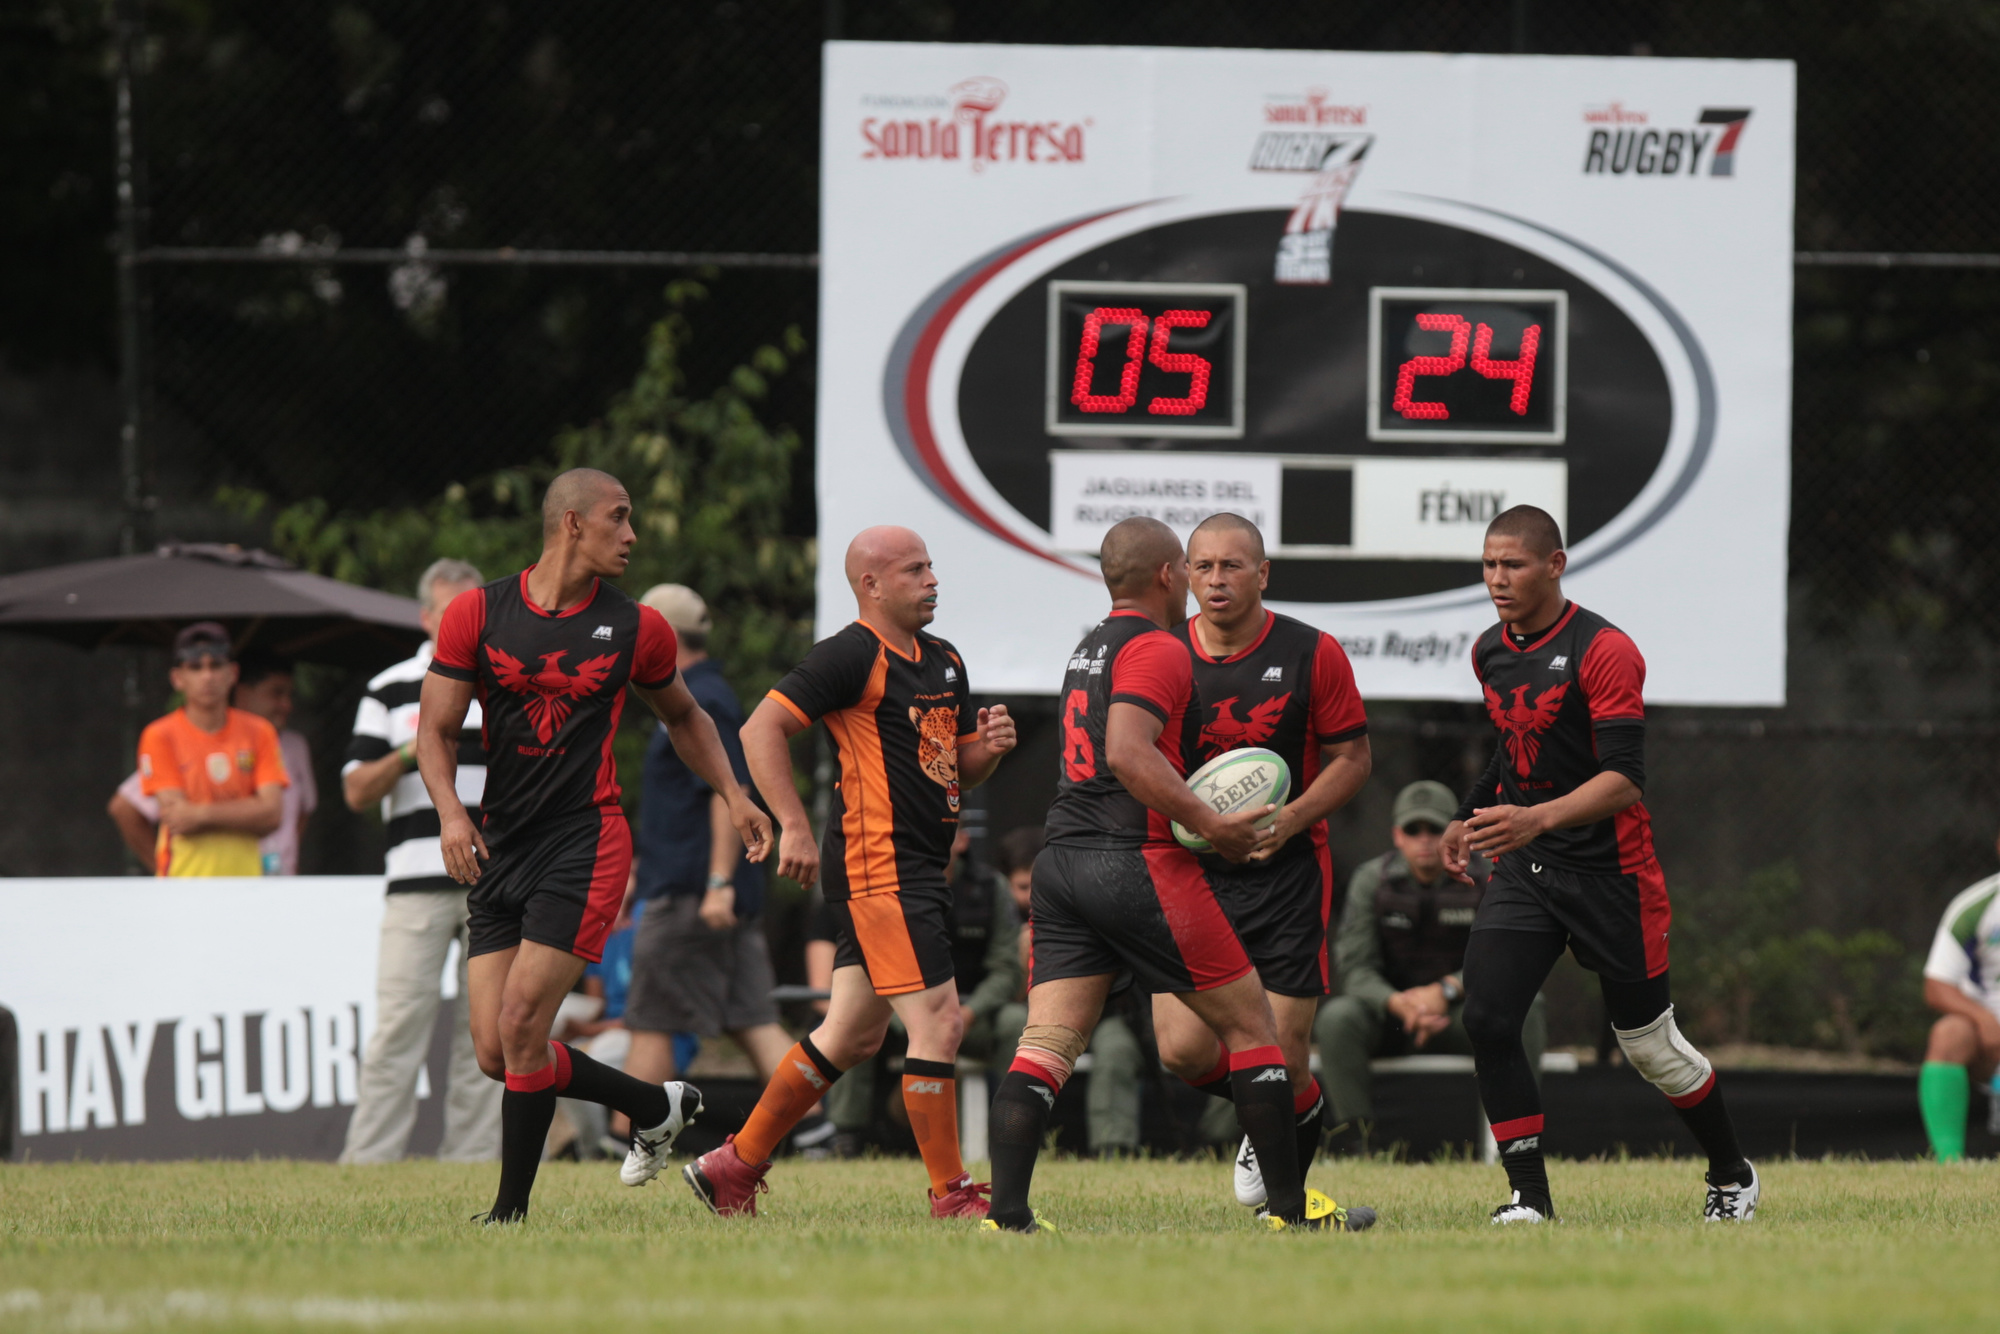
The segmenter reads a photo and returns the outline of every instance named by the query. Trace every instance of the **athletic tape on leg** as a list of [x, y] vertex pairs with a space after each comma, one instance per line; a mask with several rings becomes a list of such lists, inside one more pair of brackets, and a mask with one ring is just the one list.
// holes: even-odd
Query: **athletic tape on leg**
[[1085, 1035], [1068, 1026], [1056, 1024], [1032, 1024], [1024, 1027], [1017, 1047], [1033, 1048], [1056, 1057], [1062, 1063], [1065, 1079], [1068, 1072], [1073, 1071], [1076, 1061], [1086, 1048], [1088, 1040]]
[[1670, 1005], [1655, 1021], [1643, 1027], [1631, 1030], [1613, 1029], [1619, 1044], [1633, 1068], [1670, 1098], [1680, 1097], [1699, 1089], [1712, 1073], [1711, 1063], [1681, 1035], [1674, 1018], [1674, 1008]]

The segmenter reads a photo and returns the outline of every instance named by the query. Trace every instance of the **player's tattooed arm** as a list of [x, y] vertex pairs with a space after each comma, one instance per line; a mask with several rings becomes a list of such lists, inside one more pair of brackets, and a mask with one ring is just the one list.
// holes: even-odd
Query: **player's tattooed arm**
[[793, 776], [789, 739], [808, 726], [804, 719], [776, 699], [769, 697], [761, 701], [739, 734], [752, 779], [781, 828], [777, 873], [810, 890], [818, 876], [819, 856], [810, 821]]
[[1372, 772], [1372, 750], [1366, 734], [1321, 748], [1323, 767], [1307, 790], [1281, 808], [1263, 848], [1252, 857], [1253, 862], [1268, 860], [1291, 838], [1307, 830], [1352, 799], [1365, 785]]
[[958, 748], [958, 764], [961, 781], [966, 788], [977, 786], [991, 777], [1003, 755], [1015, 748], [1017, 741], [1016, 725], [1004, 704], [978, 709], [976, 730], [971, 737], [960, 742]]
[[632, 686], [666, 727], [676, 754], [728, 804], [730, 817], [743, 844], [747, 861], [762, 862], [771, 848], [771, 822], [737, 782], [729, 758], [712, 718], [701, 708], [678, 672], [666, 685], [654, 689]]
[[1464, 825], [1464, 846], [1492, 857], [1518, 850], [1551, 830], [1586, 825], [1605, 819], [1641, 800], [1641, 790], [1624, 774], [1606, 769], [1561, 798], [1533, 806], [1495, 806], [1478, 810]]
[[480, 879], [480, 862], [491, 857], [487, 845], [458, 796], [456, 788], [457, 754], [460, 733], [476, 688], [472, 680], [460, 680], [432, 671], [424, 676], [421, 692], [416, 747], [419, 773], [439, 817], [441, 849], [447, 872], [456, 883], [471, 885]]

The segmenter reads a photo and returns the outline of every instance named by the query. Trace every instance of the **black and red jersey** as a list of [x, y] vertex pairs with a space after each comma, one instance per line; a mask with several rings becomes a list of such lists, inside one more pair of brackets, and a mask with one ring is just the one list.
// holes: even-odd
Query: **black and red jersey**
[[807, 725], [824, 718], [839, 757], [838, 814], [822, 834], [821, 886], [827, 900], [837, 901], [919, 887], [943, 890], [961, 807], [957, 746], [977, 733], [964, 662], [948, 642], [919, 630], [913, 656], [906, 656], [858, 619], [818, 644], [768, 695]]
[[[1189, 771], [1230, 750], [1261, 746], [1283, 757], [1292, 775], [1291, 797], [1296, 798], [1316, 779], [1322, 767], [1321, 748], [1360, 737], [1367, 732], [1366, 715], [1347, 656], [1333, 637], [1303, 622], [1267, 610], [1264, 628], [1252, 644], [1224, 658], [1215, 658], [1201, 647], [1194, 617], [1172, 632], [1190, 652], [1199, 707], [1194, 724], [1187, 729]], [[1327, 841], [1324, 821], [1313, 824], [1310, 839], [1292, 839], [1271, 860], [1310, 856]]]
[[1184, 644], [1139, 611], [1119, 609], [1097, 625], [1074, 649], [1066, 667], [1060, 700], [1063, 741], [1056, 796], [1047, 816], [1048, 842], [1102, 848], [1133, 847], [1172, 840], [1169, 819], [1133, 798], [1104, 763], [1105, 730], [1111, 703], [1133, 703], [1158, 716], [1164, 725], [1156, 744], [1178, 774], [1187, 774], [1188, 730], [1195, 720], [1192, 662]]
[[601, 580], [578, 606], [553, 614], [536, 605], [528, 594], [528, 570], [459, 595], [444, 612], [429, 670], [453, 679], [476, 682], [482, 713], [482, 735], [488, 765], [482, 802], [483, 826], [490, 839], [586, 811], [619, 805], [621, 795], [612, 749], [629, 682], [651, 690], [668, 685], [676, 675], [677, 639], [663, 617]]
[[[1605, 770], [1622, 771], [1643, 789], [1644, 661], [1632, 640], [1602, 617], [1569, 602], [1556, 624], [1524, 644], [1498, 623], [1475, 641], [1472, 658], [1489, 715], [1502, 736], [1485, 775], [1459, 811], [1465, 819], [1477, 808], [1497, 804], [1531, 806], [1564, 797]], [[1655, 865], [1650, 817], [1642, 801], [1608, 819], [1544, 834], [1517, 854], [1538, 863], [1589, 874], [1631, 874]]]

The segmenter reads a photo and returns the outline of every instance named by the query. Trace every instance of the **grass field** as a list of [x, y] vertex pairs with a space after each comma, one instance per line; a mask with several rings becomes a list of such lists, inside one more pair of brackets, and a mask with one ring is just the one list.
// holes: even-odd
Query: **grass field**
[[1379, 1206], [1382, 1226], [1357, 1236], [1259, 1235], [1229, 1198], [1226, 1163], [1044, 1163], [1037, 1200], [1062, 1237], [986, 1236], [924, 1216], [918, 1164], [892, 1161], [779, 1165], [758, 1220], [713, 1219], [675, 1179], [629, 1191], [607, 1164], [545, 1166], [527, 1225], [486, 1231], [466, 1221], [490, 1196], [494, 1169], [427, 1163], [361, 1169], [286, 1162], [0, 1166], [0, 1329], [650, 1327], [822, 1331], [927, 1329], [1221, 1331], [1647, 1330], [1939, 1330], [1990, 1324], [2000, 1301], [2000, 1164], [1776, 1162], [1765, 1165], [1764, 1211], [1747, 1228], [1701, 1224], [1697, 1166], [1683, 1159], [1553, 1165], [1561, 1224], [1500, 1232], [1483, 1220], [1499, 1196], [1497, 1171], [1474, 1165], [1320, 1164], [1312, 1180], [1342, 1200]]

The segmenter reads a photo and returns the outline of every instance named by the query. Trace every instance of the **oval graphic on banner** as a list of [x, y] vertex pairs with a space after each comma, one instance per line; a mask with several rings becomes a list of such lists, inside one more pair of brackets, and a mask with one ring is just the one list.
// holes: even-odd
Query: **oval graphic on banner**
[[[1704, 459], [1713, 417], [1705, 363], [1679, 318], [1633, 277], [1584, 247], [1522, 220], [1467, 218], [1468, 210], [1438, 202], [1406, 212], [1344, 210], [1316, 258], [1286, 251], [1286, 210], [1185, 212], [1151, 205], [1075, 221], [1001, 249], [953, 276], [906, 324], [889, 364], [884, 401], [900, 448], [931, 489], [991, 532], [1037, 554], [1089, 573], [1101, 532], [1129, 513], [1152, 513], [1184, 532], [1207, 513], [1233, 509], [1257, 520], [1272, 551], [1271, 598], [1304, 604], [1434, 598], [1478, 586], [1479, 542], [1492, 515], [1514, 503], [1540, 504], [1561, 519], [1575, 562], [1601, 557], [1671, 508]], [[1700, 412], [1675, 414], [1676, 393], [1703, 399]]]

